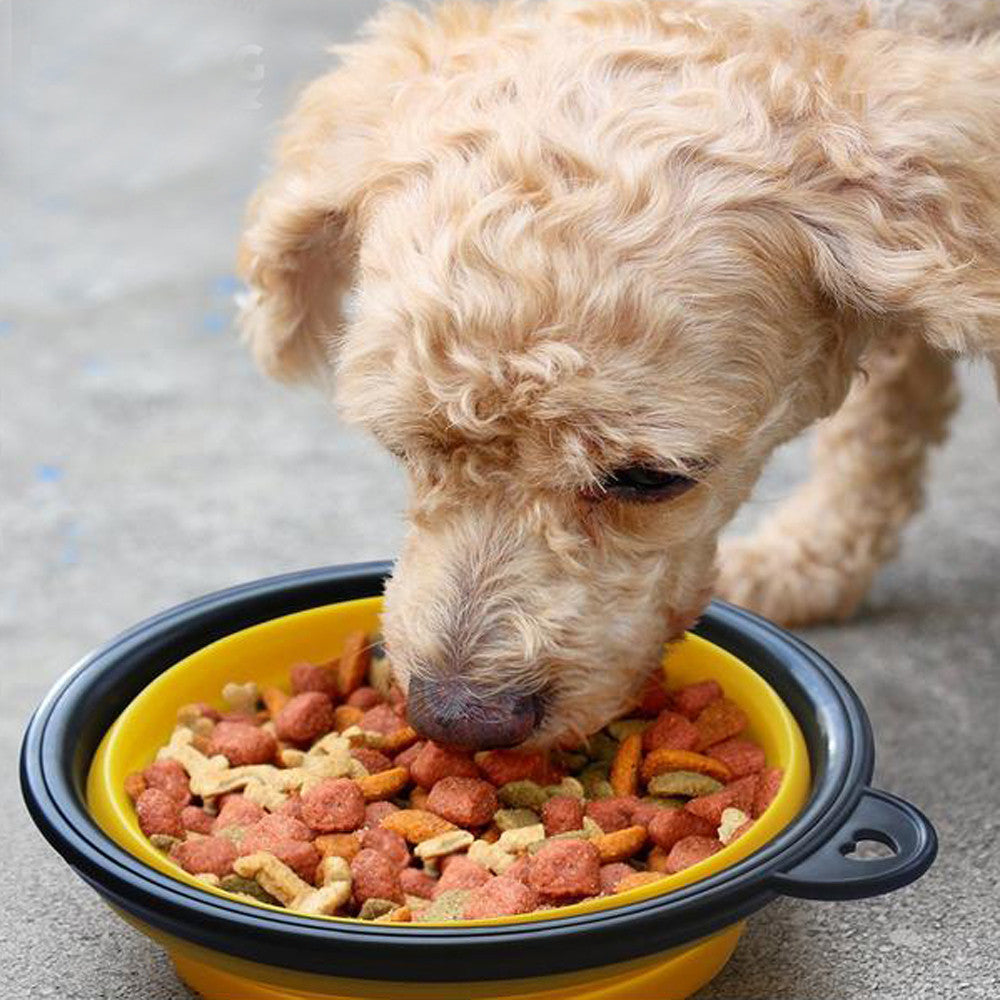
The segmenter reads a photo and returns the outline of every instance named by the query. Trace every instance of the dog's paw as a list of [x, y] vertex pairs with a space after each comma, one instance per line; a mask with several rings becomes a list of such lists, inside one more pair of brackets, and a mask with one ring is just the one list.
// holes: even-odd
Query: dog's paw
[[755, 612], [783, 626], [795, 627], [845, 620], [856, 610], [868, 587], [870, 576], [864, 573], [862, 579], [837, 560], [809, 548], [808, 543], [796, 538], [770, 536], [763, 538], [754, 536], [723, 541], [719, 557], [720, 569], [716, 590], [719, 597]]

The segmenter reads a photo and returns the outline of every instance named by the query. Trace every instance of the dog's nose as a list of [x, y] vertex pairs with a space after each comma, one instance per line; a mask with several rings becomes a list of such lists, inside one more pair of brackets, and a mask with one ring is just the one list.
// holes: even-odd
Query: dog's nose
[[414, 676], [410, 682], [407, 704], [409, 721], [418, 732], [437, 743], [473, 750], [483, 750], [514, 746], [528, 738], [541, 719], [542, 707], [539, 697], [510, 694], [478, 695], [460, 682], [431, 680]]

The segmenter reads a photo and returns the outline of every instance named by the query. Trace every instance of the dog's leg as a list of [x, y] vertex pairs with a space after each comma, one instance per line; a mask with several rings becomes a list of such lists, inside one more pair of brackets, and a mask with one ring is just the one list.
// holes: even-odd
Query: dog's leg
[[718, 594], [785, 625], [800, 625], [847, 618], [862, 600], [878, 567], [897, 553], [902, 528], [923, 502], [922, 484], [929, 447], [945, 439], [948, 420], [958, 401], [951, 359], [927, 346], [920, 336], [893, 337], [874, 350], [863, 362], [867, 377], [860, 376], [842, 407], [820, 427], [816, 443], [813, 476], [779, 507], [752, 536], [723, 543]]

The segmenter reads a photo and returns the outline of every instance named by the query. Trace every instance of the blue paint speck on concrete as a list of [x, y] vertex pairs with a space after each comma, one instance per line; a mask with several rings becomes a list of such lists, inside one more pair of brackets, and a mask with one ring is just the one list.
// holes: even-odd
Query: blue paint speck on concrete
[[13, 332], [14, 326], [13, 322], [9, 320], [0, 320], [0, 336], [5, 336], [10, 334]]
[[99, 358], [92, 358], [85, 361], [83, 367], [84, 373], [91, 376], [99, 376], [107, 374], [110, 368], [107, 362]]
[[52, 483], [60, 481], [63, 477], [63, 471], [60, 466], [52, 464], [42, 464], [36, 467], [36, 478], [39, 482]]
[[203, 327], [205, 331], [212, 333], [219, 333], [224, 331], [227, 326], [227, 318], [217, 313], [208, 313], [203, 318]]

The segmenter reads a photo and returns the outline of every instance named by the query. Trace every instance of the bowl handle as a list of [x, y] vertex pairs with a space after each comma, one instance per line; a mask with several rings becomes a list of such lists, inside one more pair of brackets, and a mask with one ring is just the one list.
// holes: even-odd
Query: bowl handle
[[[893, 891], [916, 880], [929, 868], [937, 853], [937, 838], [934, 828], [924, 815], [910, 803], [883, 791], [866, 788], [850, 815], [833, 836], [813, 853], [787, 871], [772, 876], [772, 886], [784, 895], [821, 900], [841, 900], [865, 898]], [[866, 840], [877, 841], [894, 851], [892, 857], [858, 858], [850, 856], [857, 843]]]

